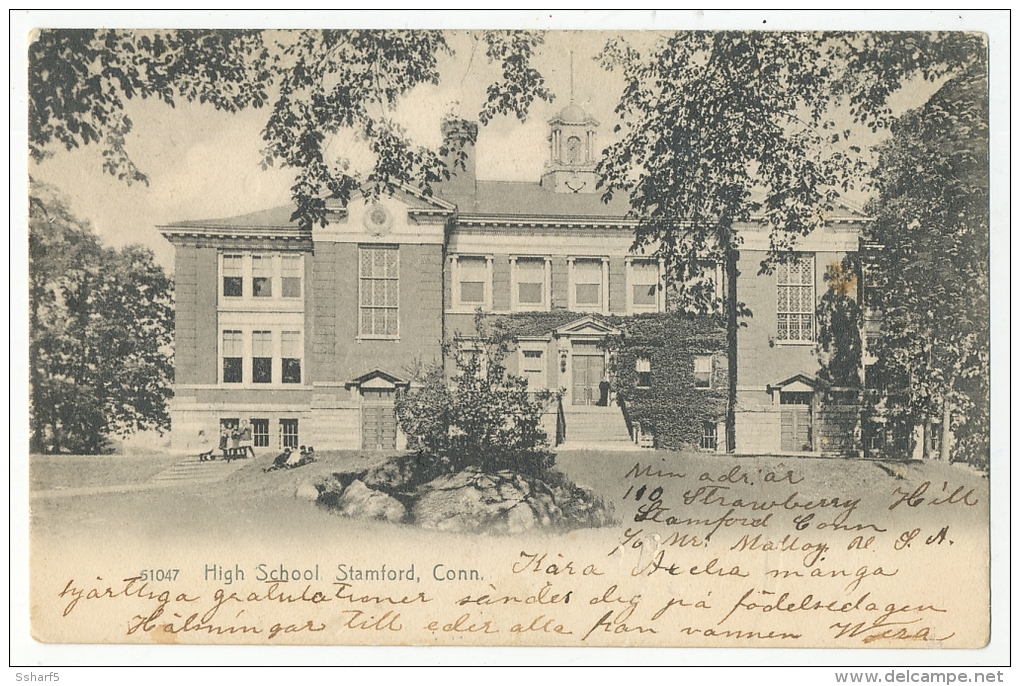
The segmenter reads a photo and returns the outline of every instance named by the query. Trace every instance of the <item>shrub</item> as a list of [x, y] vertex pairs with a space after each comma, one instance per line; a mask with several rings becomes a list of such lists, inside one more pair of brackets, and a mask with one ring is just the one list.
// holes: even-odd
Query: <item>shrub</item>
[[453, 473], [473, 466], [487, 473], [504, 470], [540, 476], [553, 466], [554, 458], [541, 422], [544, 407], [556, 397], [552, 391], [529, 392], [526, 379], [507, 373], [505, 359], [515, 344], [514, 338], [503, 327], [486, 325], [480, 316], [476, 321], [476, 335], [468, 338], [458, 334], [444, 345], [444, 357], [452, 363], [449, 379], [440, 364], [418, 367], [413, 387], [397, 400], [397, 417], [411, 447], [419, 451], [424, 465]]

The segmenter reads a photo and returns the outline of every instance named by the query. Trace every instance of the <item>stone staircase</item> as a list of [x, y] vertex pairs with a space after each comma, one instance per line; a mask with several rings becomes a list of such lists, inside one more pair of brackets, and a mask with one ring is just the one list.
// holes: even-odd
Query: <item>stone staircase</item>
[[213, 482], [221, 480], [231, 473], [251, 462], [251, 458], [233, 460], [228, 463], [220, 458], [209, 461], [199, 461], [198, 456], [191, 456], [177, 463], [158, 473], [151, 478], [151, 483], [159, 484]]
[[563, 406], [566, 431], [565, 442], [557, 446], [557, 450], [642, 450], [633, 441], [628, 431], [622, 411], [618, 406], [601, 407], [597, 406]]

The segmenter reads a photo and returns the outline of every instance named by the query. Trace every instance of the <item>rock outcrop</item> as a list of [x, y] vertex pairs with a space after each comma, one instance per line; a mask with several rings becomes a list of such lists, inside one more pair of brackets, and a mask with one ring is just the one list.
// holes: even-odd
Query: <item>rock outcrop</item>
[[485, 532], [495, 534], [514, 534], [536, 529], [569, 529], [605, 526], [613, 522], [611, 511], [601, 498], [588, 489], [573, 484], [559, 473], [551, 472], [541, 478], [509, 471], [490, 473], [471, 468], [451, 474], [426, 474], [416, 467], [415, 456], [400, 456], [359, 474], [337, 474], [319, 486], [319, 504], [347, 517], [413, 523], [424, 528], [458, 532]]

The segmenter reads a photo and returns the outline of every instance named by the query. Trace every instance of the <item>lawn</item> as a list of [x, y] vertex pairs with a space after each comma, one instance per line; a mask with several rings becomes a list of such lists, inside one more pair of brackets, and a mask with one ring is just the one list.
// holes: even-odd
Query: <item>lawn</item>
[[[645, 598], [635, 621], [650, 623], [655, 609], [672, 597], [708, 598], [731, 605], [750, 589], [773, 589], [821, 597], [857, 599], [863, 593], [901, 603], [936, 603], [949, 613], [933, 618], [942, 634], [958, 631], [962, 646], [978, 646], [988, 617], [988, 478], [966, 467], [939, 463], [878, 463], [866, 461], [645, 452], [583, 451], [558, 454], [557, 466], [572, 479], [597, 491], [614, 504], [619, 525], [567, 532], [536, 530], [512, 536], [461, 534], [342, 518], [295, 495], [300, 486], [339, 471], [359, 471], [380, 462], [386, 456], [355, 452], [322, 452], [317, 462], [296, 469], [264, 472], [274, 457], [266, 454], [244, 463], [220, 481], [59, 494], [67, 488], [137, 484], [175, 461], [169, 456], [32, 457], [31, 527], [33, 598], [50, 603], [70, 580], [125, 578], [147, 568], [180, 568], [179, 588], [209, 594], [219, 580], [207, 577], [210, 567], [249, 570], [240, 590], [258, 589], [256, 566], [322, 569], [328, 589], [339, 566], [406, 568], [412, 564], [425, 579], [436, 567], [480, 570], [478, 583], [424, 585], [436, 602], [420, 609], [401, 608], [403, 616], [420, 628], [433, 619], [453, 620], [467, 611], [456, 603], [468, 593], [512, 592], [526, 596], [549, 584], [559, 591], [572, 589], [582, 601], [567, 608], [536, 608], [569, 622], [574, 634], [562, 640], [536, 636], [520, 639], [525, 644], [573, 644], [606, 610], [588, 605], [607, 592]], [[834, 518], [834, 509], [815, 509], [811, 528], [793, 530], [795, 513], [778, 508], [767, 528], [722, 527], [708, 540], [708, 527], [700, 523], [678, 525], [637, 520], [638, 507], [659, 487], [670, 516], [718, 519], [728, 506], [684, 502], [684, 495], [703, 487], [720, 487], [725, 498], [760, 499], [788, 496], [798, 502], [860, 498], [851, 524], [873, 523], [885, 529], [869, 549], [853, 549], [858, 532], [819, 527]], [[859, 589], [840, 579], [765, 579], [770, 567], [796, 569], [804, 557], [803, 546], [831, 545], [817, 565], [830, 571], [886, 568], [886, 576], [869, 577]], [[60, 623], [58, 611], [48, 635], [62, 640], [123, 641], [124, 615], [110, 615], [100, 634]], [[455, 638], [413, 633], [403, 637], [341, 633], [334, 615], [330, 636], [313, 639], [320, 643], [452, 642]], [[594, 564], [605, 576], [547, 577], [533, 569], [522, 575], [515, 570], [523, 558], [582, 569]], [[832, 617], [805, 618], [806, 645], [852, 646], [862, 643], [831, 636]], [[928, 507], [916, 499], [889, 507], [928, 482], [927, 501], [962, 488], [972, 503]], [[778, 544], [787, 535], [802, 552], [739, 548], [741, 538], [758, 534]], [[657, 636], [642, 636], [651, 645], [719, 645], [711, 639], [678, 635], [665, 630]], [[686, 569], [739, 565], [750, 579], [686, 575]], [[668, 566], [676, 563], [684, 576], [633, 574], [655, 554]], [[488, 610], [505, 629], [523, 609], [495, 607]], [[679, 610], [662, 626], [676, 628], [692, 618]], [[912, 547], [894, 548], [899, 538], [917, 529]], [[781, 480], [790, 472], [790, 481], [762, 489], [767, 473]], [[748, 613], [737, 627], [764, 628]], [[608, 634], [597, 639], [598, 645], [627, 643]], [[491, 638], [497, 644], [513, 640], [508, 634]], [[697, 545], [680, 545], [680, 540], [693, 537]]]

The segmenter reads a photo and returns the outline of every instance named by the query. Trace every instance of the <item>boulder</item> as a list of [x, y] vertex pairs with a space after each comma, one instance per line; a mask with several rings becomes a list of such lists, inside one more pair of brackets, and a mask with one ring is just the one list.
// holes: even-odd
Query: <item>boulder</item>
[[508, 481], [499, 476], [474, 470], [466, 470], [458, 473], [441, 476], [417, 488], [412, 514], [416, 522], [422, 527], [450, 531], [476, 531], [506, 528], [507, 512], [522, 502], [525, 496]]
[[365, 485], [361, 480], [354, 480], [343, 492], [336, 504], [336, 510], [342, 515], [359, 519], [382, 520], [398, 523], [404, 520], [407, 514], [406, 508], [396, 499], [379, 491], [374, 490]]
[[315, 485], [310, 482], [306, 481], [299, 485], [295, 492], [295, 497], [299, 499], [314, 502], [318, 500], [320, 494]]

